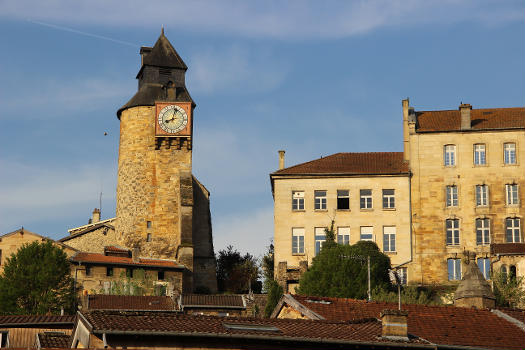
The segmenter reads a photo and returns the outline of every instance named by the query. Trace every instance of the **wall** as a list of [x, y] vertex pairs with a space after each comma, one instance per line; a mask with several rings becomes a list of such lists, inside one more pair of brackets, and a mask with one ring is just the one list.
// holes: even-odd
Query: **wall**
[[118, 243], [115, 232], [115, 229], [110, 227], [102, 226], [102, 227], [78, 236], [73, 237], [70, 239], [64, 240], [63, 243], [74, 248], [84, 252], [100, 253], [103, 254], [105, 246], [111, 246], [118, 245]]
[[[278, 279], [278, 271], [279, 262], [287, 261], [288, 268], [299, 267], [300, 262], [306, 260], [310, 264], [315, 254], [315, 244], [314, 231], [316, 227], [329, 227], [333, 217], [335, 221], [334, 228], [337, 236], [337, 227], [350, 227], [350, 244], [354, 244], [360, 240], [360, 226], [373, 226], [373, 240], [383, 251], [383, 226], [396, 226], [396, 251], [388, 254], [393, 265], [404, 263], [410, 259], [410, 225], [409, 202], [409, 176], [371, 176], [367, 177], [342, 177], [294, 178], [290, 177], [276, 178], [274, 182], [274, 235], [275, 257], [275, 274]], [[292, 231], [293, 227], [305, 227], [305, 254], [292, 254]], [[294, 190], [305, 191], [305, 211], [292, 211], [292, 194]], [[382, 209], [382, 189], [395, 189], [395, 209]], [[314, 210], [314, 190], [327, 190], [327, 210]], [[350, 190], [350, 210], [337, 210], [337, 190]], [[372, 189], [373, 209], [360, 209], [360, 189]]]
[[[124, 110], [121, 115], [120, 122], [120, 142], [118, 168], [117, 199], [117, 211], [116, 234], [120, 244], [126, 247], [140, 246], [141, 255], [165, 258], [176, 258], [177, 248], [181, 242], [180, 219], [181, 211], [181, 203], [180, 182], [181, 172], [191, 173], [191, 151], [184, 147], [178, 149], [174, 145], [169, 148], [162, 144], [159, 150], [155, 150], [155, 125], [156, 119], [154, 106], [140, 106]], [[147, 233], [151, 233], [152, 242], [146, 242]], [[152, 221], [152, 228], [147, 230], [147, 221]]]
[[[409, 279], [424, 284], [448, 282], [447, 265], [447, 258], [460, 257], [464, 249], [477, 253], [478, 257], [490, 256], [490, 245], [476, 245], [475, 218], [489, 218], [491, 222], [491, 243], [505, 243], [505, 218], [515, 216], [522, 219], [521, 224], [523, 228], [525, 180], [525, 134], [523, 130], [509, 131], [475, 132], [471, 131], [442, 133], [416, 134], [412, 126], [410, 137], [410, 153], [412, 176], [412, 209], [415, 232], [414, 236], [415, 261], [409, 268]], [[456, 218], [460, 220], [460, 244], [456, 246], [447, 246], [445, 224], [446, 218]], [[515, 182], [519, 187], [520, 206], [506, 206], [505, 184]], [[485, 184], [489, 186], [489, 207], [476, 207], [475, 196], [475, 185]], [[517, 150], [517, 165], [504, 165], [503, 146], [504, 142], [515, 142]], [[486, 147], [487, 164], [483, 166], [473, 166], [473, 146], [477, 143], [484, 143]], [[456, 144], [456, 166], [445, 168], [443, 160], [443, 147], [447, 144]], [[459, 206], [455, 208], [446, 208], [445, 192], [446, 185], [457, 185]]]

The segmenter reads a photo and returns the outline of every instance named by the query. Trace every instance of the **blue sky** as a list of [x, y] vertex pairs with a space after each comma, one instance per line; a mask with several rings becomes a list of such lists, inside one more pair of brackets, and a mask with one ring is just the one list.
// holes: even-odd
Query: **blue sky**
[[243, 252], [261, 255], [273, 236], [273, 202], [268, 174], [278, 167], [278, 149], [285, 149], [287, 166], [339, 152], [401, 151], [401, 99], [409, 97], [416, 110], [455, 109], [463, 102], [472, 104], [474, 108], [523, 106], [525, 87], [525, 4], [521, 1], [502, 0], [278, 1], [60, 1], [4, 0], [0, 2], [0, 77], [0, 233], [7, 233], [20, 227], [57, 239], [66, 235], [68, 228], [85, 225], [103, 190], [102, 217], [114, 217], [119, 123], [115, 113], [136, 91], [140, 46], [153, 46], [163, 24], [167, 36], [188, 66], [187, 86], [195, 101], [193, 172], [210, 190], [215, 251], [231, 244]]

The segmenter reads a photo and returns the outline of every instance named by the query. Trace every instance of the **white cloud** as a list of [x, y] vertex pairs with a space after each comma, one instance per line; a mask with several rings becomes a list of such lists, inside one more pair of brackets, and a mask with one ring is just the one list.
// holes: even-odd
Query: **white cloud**
[[[417, 25], [423, 23], [442, 24], [473, 21], [484, 24], [495, 24], [505, 22], [522, 20], [523, 4], [515, 1], [465, 0], [377, 0], [331, 1], [305, 0], [285, 1], [205, 0], [182, 1], [164, 0], [145, 2], [136, 0], [118, 1], [91, 0], [79, 1], [55, 0], [56, 1], [18, 0], [7, 0], [2, 3], [1, 16], [5, 18], [27, 19], [74, 25], [97, 25], [159, 28], [163, 23], [169, 30], [187, 29], [198, 32], [223, 33], [249, 37], [305, 38], [338, 38], [356, 35], [392, 25]], [[102, 35], [97, 27], [96, 35]]]
[[257, 208], [250, 212], [241, 214], [234, 214], [226, 216], [213, 216], [213, 225], [214, 247], [215, 252], [225, 249], [228, 245], [232, 245], [242, 253], [249, 252], [256, 257], [261, 257], [265, 252], [268, 245], [273, 237], [273, 207], [266, 208]]
[[[115, 201], [115, 179], [116, 169], [112, 168], [98, 167], [93, 165], [70, 168], [57, 166], [50, 168], [34, 165], [26, 165], [9, 161], [2, 161], [2, 171], [0, 175], [1, 188], [0, 193], [0, 215], [2, 219], [0, 225], [0, 232], [4, 232], [32, 222], [57, 220], [57, 222], [62, 221], [69, 216], [74, 216], [84, 213], [80, 208], [97, 206], [102, 183], [104, 190], [104, 206]], [[62, 230], [66, 232], [66, 226]], [[86, 212], [86, 217], [90, 214]]]
[[272, 58], [270, 53], [258, 52], [249, 52], [247, 48], [243, 48], [239, 46], [233, 46], [220, 50], [216, 48], [199, 48], [198, 53], [193, 54], [190, 58], [192, 64], [192, 68], [188, 73], [188, 88], [192, 91], [217, 94], [223, 91], [250, 92], [258, 92], [272, 89], [276, 87], [284, 80], [287, 73], [287, 68]]
[[[84, 111], [91, 111], [108, 101], [112, 101], [116, 98], [120, 98], [125, 99], [136, 87], [130, 83], [118, 82], [112, 79], [96, 78], [76, 80], [66, 80], [62, 81], [56, 80], [39, 81], [39, 83], [32, 85], [32, 94], [22, 93], [18, 88], [26, 89], [25, 85], [14, 85], [12, 89], [6, 90], [0, 99], [0, 103], [5, 108], [2, 116], [12, 118], [11, 112], [17, 112], [17, 118], [28, 119], [48, 119], [51, 117], [62, 115], [66, 112], [83, 110]], [[31, 106], [26, 113], [19, 113], [20, 105]], [[60, 110], [56, 110], [56, 106], [60, 106]], [[96, 105], [92, 101], [97, 101]]]

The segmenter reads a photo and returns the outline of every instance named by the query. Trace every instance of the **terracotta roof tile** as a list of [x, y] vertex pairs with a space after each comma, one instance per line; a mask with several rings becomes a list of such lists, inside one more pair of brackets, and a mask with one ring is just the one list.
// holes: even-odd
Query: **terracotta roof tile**
[[503, 243], [499, 244], [491, 244], [491, 254], [515, 255], [519, 254], [524, 255], [525, 253], [525, 243]]
[[150, 310], [175, 311], [175, 304], [172, 298], [167, 296], [133, 296], [111, 295], [96, 294], [88, 296], [88, 308], [91, 310]]
[[[503, 108], [481, 109], [471, 109], [471, 122], [472, 130], [508, 129], [517, 128], [525, 128], [525, 108]], [[459, 110], [444, 110], [440, 111], [416, 111], [417, 121], [417, 132], [432, 132], [455, 131], [461, 130], [461, 115]]]
[[[322, 341], [327, 344], [330, 340], [341, 341], [388, 343], [393, 341], [381, 338], [381, 322], [376, 319], [368, 319], [355, 322], [336, 322], [301, 320], [278, 319], [242, 318], [230, 318], [207, 316], [199, 316], [179, 314], [167, 314], [146, 312], [134, 313], [122, 313], [97, 311], [81, 312], [87, 321], [92, 325], [94, 334], [106, 333], [110, 335], [112, 331], [136, 333], [163, 332], [171, 334], [194, 336], [204, 335], [237, 337], [244, 339], [249, 336], [266, 337], [270, 340], [276, 336], [290, 340], [305, 339], [313, 341]], [[408, 342], [428, 344], [426, 341], [416, 338], [411, 338]], [[259, 325], [267, 330], [256, 330]], [[238, 329], [239, 325], [246, 329]]]
[[174, 260], [159, 260], [153, 259], [139, 258], [139, 262], [133, 262], [133, 259], [130, 257], [112, 256], [107, 256], [103, 254], [95, 253], [79, 252], [69, 259], [72, 261], [77, 262], [110, 265], [132, 266], [139, 267], [154, 267], [170, 269], [183, 269], [184, 265], [179, 264]]
[[408, 163], [404, 161], [402, 152], [372, 152], [370, 153], [338, 153], [325, 157], [276, 171], [271, 175], [306, 175], [310, 174], [315, 175], [329, 174], [350, 175], [364, 175], [375, 174], [379, 175], [402, 174], [409, 174], [409, 168]]
[[0, 317], [0, 326], [13, 325], [30, 325], [59, 324], [70, 324], [72, 329], [75, 319], [75, 315], [16, 315], [4, 315]]
[[241, 295], [215, 295], [193, 294], [183, 294], [181, 297], [181, 306], [186, 307], [190, 306], [195, 307], [201, 306], [204, 307], [227, 307], [246, 308]]
[[[523, 349], [523, 342], [525, 338], [525, 332], [486, 309], [481, 310], [449, 306], [432, 306], [409, 304], [403, 304], [402, 309], [408, 311], [408, 333], [437, 344], [468, 346], [496, 349]], [[397, 303], [369, 302], [361, 300], [338, 298], [325, 298], [294, 295], [293, 298], [306, 307], [330, 321], [350, 321], [373, 317], [379, 317], [381, 311], [388, 309], [397, 309]]]
[[64, 349], [69, 348], [69, 343], [72, 336], [64, 334], [57, 332], [45, 332], [43, 333], [38, 333], [38, 337], [41, 348], [59, 348]]

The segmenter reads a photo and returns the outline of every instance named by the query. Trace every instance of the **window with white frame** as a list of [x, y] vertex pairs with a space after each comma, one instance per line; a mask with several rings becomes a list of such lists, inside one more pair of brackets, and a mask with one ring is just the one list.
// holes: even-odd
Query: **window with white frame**
[[446, 186], [446, 206], [449, 207], [457, 207], [458, 205], [458, 191], [457, 186], [453, 185], [448, 185], [450, 186]]
[[459, 245], [460, 233], [459, 223], [459, 219], [447, 219], [446, 222], [446, 244], [449, 245]]
[[475, 190], [476, 198], [476, 206], [487, 206], [488, 204], [488, 185], [476, 185], [476, 192]]
[[373, 240], [373, 227], [371, 226], [361, 226], [360, 229], [360, 240], [364, 240], [371, 241]]
[[520, 219], [518, 218], [506, 218], [505, 227], [506, 225], [506, 239], [507, 243], [517, 243], [521, 242], [520, 225]]
[[349, 190], [337, 190], [337, 209], [340, 210], [346, 210], [350, 209], [350, 205]]
[[504, 143], [504, 163], [507, 164], [516, 164], [516, 144], [514, 143]]
[[337, 230], [337, 243], [340, 244], [344, 244], [349, 245], [350, 243], [350, 227], [338, 227]]
[[323, 244], [326, 240], [326, 236], [325, 229], [327, 228], [321, 227], [316, 227], [314, 233], [315, 231], [315, 255], [318, 255], [321, 249]]
[[314, 191], [314, 206], [315, 210], [326, 210], [327, 206], [327, 202], [326, 191]]
[[384, 189], [382, 190], [383, 198], [383, 208], [386, 209], [394, 209], [395, 207], [395, 190], [393, 189]]
[[360, 192], [360, 208], [363, 209], [372, 209], [372, 190], [370, 189], [361, 189]]
[[486, 280], [490, 280], [490, 259], [488, 258], [479, 258], [478, 257], [477, 262], [478, 267]]
[[303, 191], [292, 191], [292, 210], [304, 210], [304, 198], [305, 192]]
[[304, 254], [304, 247], [305, 229], [303, 228], [292, 228], [292, 254]]
[[455, 166], [456, 164], [456, 146], [454, 145], [445, 145], [444, 148], [444, 165], [447, 166]]
[[447, 260], [448, 266], [448, 280], [452, 281], [455, 280], [461, 280], [461, 259], [449, 259]]
[[403, 268], [398, 268], [396, 271], [400, 280], [402, 286], [403, 285], [407, 285], [407, 279], [408, 281], [407, 274], [407, 267], [401, 267]]
[[396, 250], [396, 227], [394, 226], [384, 226], [383, 229], [383, 251], [386, 252], [395, 252]]
[[475, 144], [474, 147], [474, 165], [485, 165], [486, 163], [486, 148], [485, 144]]
[[486, 218], [478, 218], [475, 223], [476, 227], [476, 241], [477, 245], [486, 245], [490, 244], [490, 219]]
[[506, 201], [507, 205], [518, 205], [518, 185], [516, 184], [506, 184]]

